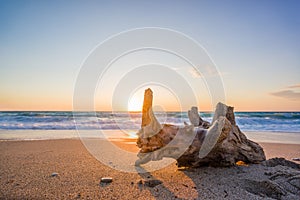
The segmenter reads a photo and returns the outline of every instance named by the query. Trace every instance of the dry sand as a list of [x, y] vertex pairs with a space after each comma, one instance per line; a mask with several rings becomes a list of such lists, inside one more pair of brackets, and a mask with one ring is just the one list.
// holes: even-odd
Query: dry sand
[[[79, 140], [73, 139], [63, 140], [19, 141], [0, 141], [0, 199], [269, 199], [299, 199], [300, 191], [300, 171], [276, 160], [264, 164], [245, 166], [236, 166], [228, 168], [217, 168], [207, 167], [196, 169], [178, 169], [175, 164], [154, 172], [142, 174], [120, 172], [103, 165], [88, 152]], [[284, 144], [262, 143], [267, 157], [282, 157], [289, 159], [300, 156], [300, 145], [294, 144]], [[130, 139], [122, 142], [113, 142], [121, 147], [131, 151], [138, 151]], [[100, 179], [107, 176], [113, 177], [113, 182], [109, 184], [100, 184]], [[50, 175], [54, 172], [58, 173], [57, 177]]]

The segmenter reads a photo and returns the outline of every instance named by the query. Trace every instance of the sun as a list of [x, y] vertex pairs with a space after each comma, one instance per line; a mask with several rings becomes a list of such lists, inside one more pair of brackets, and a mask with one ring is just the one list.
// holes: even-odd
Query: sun
[[128, 104], [128, 111], [133, 112], [141, 111], [142, 110], [142, 106], [143, 102], [142, 98], [140, 98], [134, 95], [134, 96], [129, 99]]

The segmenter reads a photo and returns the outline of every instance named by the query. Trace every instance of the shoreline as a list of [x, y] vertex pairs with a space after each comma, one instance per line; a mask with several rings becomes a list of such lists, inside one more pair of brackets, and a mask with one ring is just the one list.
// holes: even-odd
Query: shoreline
[[[80, 136], [77, 130], [0, 130], [0, 141], [31, 141], [61, 139], [110, 139], [108, 140], [116, 139], [114, 140], [123, 139], [132, 139], [137, 138], [135, 134], [138, 130], [101, 130], [103, 131], [95, 130], [80, 130]], [[251, 140], [260, 143], [271, 143], [294, 144], [300, 144], [300, 133], [290, 132], [273, 132], [251, 131], [244, 131], [243, 133]]]

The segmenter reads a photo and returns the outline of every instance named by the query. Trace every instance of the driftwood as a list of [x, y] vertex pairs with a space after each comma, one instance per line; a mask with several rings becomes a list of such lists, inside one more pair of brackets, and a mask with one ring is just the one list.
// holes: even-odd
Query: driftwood
[[265, 155], [262, 147], [258, 144], [246, 138], [239, 128], [236, 124], [233, 109], [234, 108], [221, 103], [217, 104], [212, 123], [204, 121], [200, 116], [196, 107], [192, 107], [188, 114], [191, 125], [186, 124], [182, 127], [167, 124], [160, 124], [156, 118], [152, 110], [152, 104], [153, 94], [150, 88], [145, 91], [144, 99], [141, 128], [138, 133], [137, 146], [141, 149], [138, 154], [139, 160], [137, 160], [136, 165], [143, 164], [153, 160], [160, 160], [167, 157], [176, 159], [179, 167], [197, 167], [205, 165], [216, 166], [229, 166], [234, 165], [239, 161], [246, 163], [258, 163], [265, 160]]

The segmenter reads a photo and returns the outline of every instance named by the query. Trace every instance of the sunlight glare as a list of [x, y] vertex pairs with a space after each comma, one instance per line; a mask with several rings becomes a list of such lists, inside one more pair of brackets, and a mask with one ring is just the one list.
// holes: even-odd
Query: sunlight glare
[[128, 102], [128, 111], [129, 111], [133, 112], [140, 111], [142, 110], [143, 98], [139, 98], [137, 95], [133, 95]]

